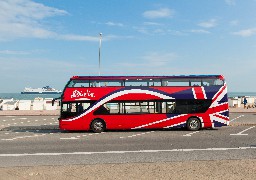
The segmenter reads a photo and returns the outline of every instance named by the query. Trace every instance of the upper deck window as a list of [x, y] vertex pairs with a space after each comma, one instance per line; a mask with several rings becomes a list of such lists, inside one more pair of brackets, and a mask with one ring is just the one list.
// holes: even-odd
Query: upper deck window
[[173, 78], [161, 78], [157, 79], [151, 78], [153, 79], [147, 78], [130, 79], [110, 80], [94, 80], [92, 79], [88, 80], [84, 80], [76, 79], [72, 80], [68, 83], [67, 87], [103, 87], [134, 86], [138, 86], [136, 87], [143, 86], [149, 87], [154, 86], [205, 86], [217, 86], [224, 85], [224, 79], [212, 77], [207, 78], [193, 77], [194, 78], [186, 77], [177, 77]]
[[125, 86], [149, 86], [149, 82], [147, 80], [141, 79], [136, 79], [132, 80], [126, 79], [125, 82]]
[[68, 87], [90, 87], [90, 83], [89, 80], [71, 80], [68, 85]]
[[224, 85], [224, 81], [221, 79], [215, 79], [214, 82], [213, 86], [214, 85]]
[[68, 85], [68, 87], [97, 87], [114, 86], [124, 86], [124, 85], [123, 81], [119, 80], [71, 80]]
[[162, 82], [162, 86], [189, 86], [189, 79], [181, 79], [177, 78], [174, 78], [170, 79], [163, 79]]

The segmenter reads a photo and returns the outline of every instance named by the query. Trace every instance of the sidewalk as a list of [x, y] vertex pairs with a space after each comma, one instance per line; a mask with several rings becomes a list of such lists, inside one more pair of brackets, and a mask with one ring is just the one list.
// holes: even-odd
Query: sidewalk
[[246, 109], [246, 108], [241, 107], [239, 108], [229, 108], [229, 111], [232, 113], [256, 113], [256, 108], [250, 108]]
[[164, 179], [184, 179], [188, 180], [199, 179], [228, 179], [226, 180], [243, 179], [250, 180], [256, 178], [256, 173], [255, 169], [256, 165], [256, 159], [245, 159], [243, 160], [229, 160], [195, 161], [168, 162], [138, 163], [112, 164], [102, 164], [80, 165], [46, 166], [22, 167], [10, 167], [0, 168], [1, 179], [15, 180], [18, 179], [33, 179], [37, 180], [46, 179], [66, 180], [73, 179], [77, 180], [80, 179], [113, 179], [120, 180], [143, 179], [147, 180]]
[[8, 111], [0, 111], [0, 116], [59, 116], [60, 112], [60, 110], [8, 110], [10, 111], [6, 110]]

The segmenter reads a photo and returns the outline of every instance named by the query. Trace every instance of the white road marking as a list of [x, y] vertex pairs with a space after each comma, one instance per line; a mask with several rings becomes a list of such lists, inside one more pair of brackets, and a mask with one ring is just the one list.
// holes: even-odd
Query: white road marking
[[80, 139], [75, 137], [71, 137], [69, 138], [59, 138], [63, 140], [68, 140], [72, 139], [72, 140], [76, 139]]
[[245, 115], [241, 115], [237, 117], [229, 121], [231, 122], [244, 116]]
[[130, 138], [143, 135], [148, 134], [155, 132], [156, 131], [152, 131], [148, 132], [142, 133], [132, 135], [125, 137], [119, 137], [122, 139], [126, 138]]
[[256, 147], [250, 146], [252, 147], [245, 147], [227, 148], [214, 148], [196, 149], [178, 149], [160, 150], [144, 150], [126, 151], [111, 151], [93, 152], [78, 152], [60, 153], [33, 153], [15, 154], [0, 154], [0, 157], [10, 157], [35, 156], [50, 156], [69, 155], [84, 155], [103, 154], [117, 154], [136, 153], [150, 153], [169, 152], [184, 152], [203, 151], [220, 151], [239, 150], [245, 150], [256, 149]]
[[84, 137], [96, 135], [100, 134], [104, 134], [106, 132], [101, 132], [103, 133], [92, 133], [85, 135], [75, 136], [66, 138], [61, 138], [59, 139], [66, 140], [74, 140], [79, 139], [82, 137], [80, 136]]
[[27, 138], [31, 138], [36, 137], [45, 136], [46, 134], [37, 135], [37, 134], [33, 136], [20, 136], [8, 139], [0, 139], [6, 141], [11, 141], [19, 139]]
[[26, 120], [28, 118], [20, 118], [18, 119]]
[[249, 135], [247, 134], [241, 134], [243, 133], [255, 127], [256, 126], [252, 126], [252, 127], [246, 129], [236, 134], [229, 134], [232, 135]]
[[196, 131], [194, 132], [189, 133], [185, 135], [182, 136], [192, 136], [194, 134], [199, 132], [200, 131]]

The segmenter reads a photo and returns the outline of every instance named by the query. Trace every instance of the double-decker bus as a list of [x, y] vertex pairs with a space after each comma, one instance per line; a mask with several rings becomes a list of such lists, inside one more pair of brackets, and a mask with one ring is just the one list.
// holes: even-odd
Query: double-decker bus
[[223, 75], [191, 75], [189, 76], [75, 76], [71, 77], [64, 89], [61, 99], [61, 109], [59, 121], [59, 126], [61, 130], [91, 130], [95, 132], [101, 132], [107, 130], [149, 129], [172, 128], [179, 128], [183, 127], [189, 130], [198, 130], [202, 128], [211, 128], [225, 126], [229, 124], [229, 115], [227, 91], [227, 87]]

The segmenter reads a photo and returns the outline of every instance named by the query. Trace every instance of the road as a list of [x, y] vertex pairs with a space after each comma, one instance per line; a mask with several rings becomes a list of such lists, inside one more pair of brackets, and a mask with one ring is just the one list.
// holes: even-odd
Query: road
[[81, 132], [61, 132], [58, 128], [58, 123], [57, 116], [0, 116], [0, 167], [51, 165], [92, 164], [121, 163], [173, 162], [200, 160], [255, 159], [256, 155], [256, 114], [252, 113], [230, 113], [230, 119], [231, 121], [230, 126], [212, 130], [208, 129], [193, 132], [184, 130], [157, 130], [123, 131], [108, 131], [103, 133]]

